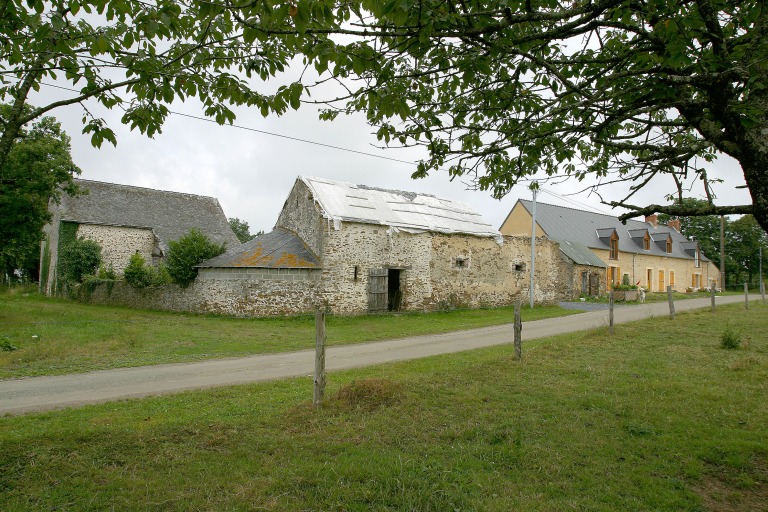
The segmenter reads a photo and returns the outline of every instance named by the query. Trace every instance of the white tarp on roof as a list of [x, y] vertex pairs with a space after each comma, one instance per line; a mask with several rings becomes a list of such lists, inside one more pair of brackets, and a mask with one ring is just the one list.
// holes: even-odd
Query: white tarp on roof
[[483, 219], [481, 215], [465, 203], [440, 198], [427, 194], [380, 189], [319, 178], [302, 176], [300, 178], [312, 192], [314, 199], [318, 202], [327, 218], [332, 221], [337, 230], [341, 221], [366, 223], [382, 225], [409, 232], [435, 232], [451, 234], [456, 233], [495, 238], [500, 244], [503, 239], [499, 232]]

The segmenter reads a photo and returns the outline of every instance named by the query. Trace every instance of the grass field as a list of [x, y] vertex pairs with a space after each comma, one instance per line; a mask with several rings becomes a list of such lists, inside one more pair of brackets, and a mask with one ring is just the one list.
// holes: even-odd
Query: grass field
[[[292, 351], [315, 347], [314, 316], [248, 319], [128, 309], [124, 308], [83, 304], [66, 300], [43, 297], [33, 293], [0, 293], [0, 344], [3, 340], [19, 349], [14, 351], [0, 351], [0, 379], [17, 377], [80, 372], [100, 369], [193, 361], [214, 358], [233, 357], [264, 353]], [[329, 316], [327, 322], [327, 344], [337, 345], [453, 331], [514, 322], [513, 308], [462, 310], [425, 314], [414, 313], [391, 315], [344, 317]], [[522, 313], [523, 321], [560, 316], [573, 313], [554, 306], [537, 306], [532, 310], [524, 306]]]
[[[177, 511], [294, 510], [535, 511], [768, 511], [768, 306], [754, 302], [746, 312], [741, 305], [719, 307], [715, 314], [701, 311], [617, 326], [613, 338], [603, 329], [527, 342], [522, 363], [513, 360], [509, 345], [329, 375], [329, 400], [321, 410], [311, 409], [311, 377], [85, 407], [79, 409], [0, 419], [0, 511], [66, 510]], [[721, 336], [729, 329], [742, 341], [739, 350], [720, 349]]]

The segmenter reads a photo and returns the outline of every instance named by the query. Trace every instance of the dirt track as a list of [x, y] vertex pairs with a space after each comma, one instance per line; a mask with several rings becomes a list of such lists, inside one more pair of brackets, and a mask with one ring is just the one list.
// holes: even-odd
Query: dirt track
[[[72, 375], [30, 378], [0, 381], [0, 414], [16, 414], [131, 398], [172, 393], [186, 390], [270, 380], [312, 374], [314, 367], [314, 350], [255, 356], [243, 358], [216, 360], [194, 363], [150, 366], [99, 371]], [[363, 344], [328, 347], [326, 358], [326, 370], [332, 371], [469, 350], [513, 342], [513, 327], [509, 324], [500, 326]], [[523, 323], [523, 341], [604, 326], [608, 323], [608, 311], [595, 311], [570, 316]], [[667, 302], [616, 308], [614, 312], [614, 323], [622, 323], [656, 316], [661, 317], [669, 314]], [[710, 298], [678, 301], [674, 305], [677, 312], [710, 307]], [[719, 305], [745, 301], [743, 296], [716, 297]], [[749, 300], [756, 300], [758, 296], [751, 296]]]

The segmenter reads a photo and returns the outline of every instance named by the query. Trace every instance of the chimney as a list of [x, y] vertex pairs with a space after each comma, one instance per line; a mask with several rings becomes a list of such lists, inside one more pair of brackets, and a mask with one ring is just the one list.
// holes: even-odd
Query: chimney
[[670, 227], [674, 229], [678, 232], [680, 232], [681, 228], [681, 224], [679, 219], [670, 219], [667, 224]]
[[658, 219], [656, 213], [645, 217], [645, 222], [652, 224], [654, 228], [658, 227]]

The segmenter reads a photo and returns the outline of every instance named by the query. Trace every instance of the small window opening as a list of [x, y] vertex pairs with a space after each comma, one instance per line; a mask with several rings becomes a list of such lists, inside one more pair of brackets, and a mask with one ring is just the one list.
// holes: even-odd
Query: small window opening
[[516, 271], [521, 272], [525, 271], [525, 264], [523, 263], [517, 263], [513, 264], [513, 270]]
[[354, 281], [358, 281], [359, 275], [359, 266], [354, 266], [354, 270], [353, 279]]
[[468, 266], [468, 260], [465, 258], [455, 258], [454, 263], [454, 267], [457, 268], [467, 268]]

